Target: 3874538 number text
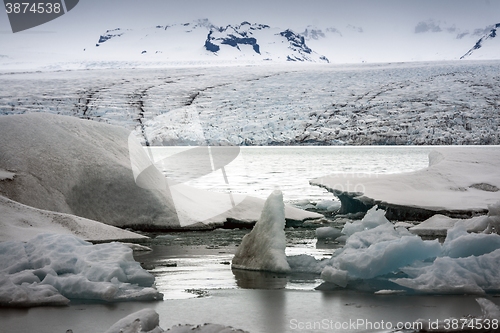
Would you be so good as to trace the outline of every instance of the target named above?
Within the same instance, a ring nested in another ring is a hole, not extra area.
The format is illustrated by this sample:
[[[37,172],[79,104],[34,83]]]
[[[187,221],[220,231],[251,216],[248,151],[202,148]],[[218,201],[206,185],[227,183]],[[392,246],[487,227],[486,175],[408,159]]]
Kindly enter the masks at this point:
[[[23,3],[15,2],[13,3],[5,3],[5,6],[7,14],[24,14],[28,13],[37,14],[59,14],[62,10],[60,2],[50,2],[28,3]]]

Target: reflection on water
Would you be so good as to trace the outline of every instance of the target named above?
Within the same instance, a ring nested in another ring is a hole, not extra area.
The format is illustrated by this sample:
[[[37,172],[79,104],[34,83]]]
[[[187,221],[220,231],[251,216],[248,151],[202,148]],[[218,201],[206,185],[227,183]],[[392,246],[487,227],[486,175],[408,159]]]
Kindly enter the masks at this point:
[[[279,189],[283,191],[285,202],[290,203],[305,199],[315,201],[332,199],[332,195],[324,189],[309,184],[309,180],[334,173],[345,172],[380,174],[408,172],[428,167],[428,153],[434,148],[418,146],[372,146],[368,147],[310,146],[293,146],[277,147],[241,147],[236,158],[231,150],[229,158],[222,158],[219,165],[209,163],[207,147],[196,148],[188,147],[147,147],[158,168],[171,178],[184,181],[190,179],[186,184],[198,188],[217,192],[246,194],[264,199],[274,190]],[[224,149],[211,147],[212,155],[226,153]]]
[[[235,277],[238,287],[248,289],[281,289],[285,288],[288,282],[288,276],[285,274],[272,273],[268,272],[254,271],[235,269],[231,269]]]

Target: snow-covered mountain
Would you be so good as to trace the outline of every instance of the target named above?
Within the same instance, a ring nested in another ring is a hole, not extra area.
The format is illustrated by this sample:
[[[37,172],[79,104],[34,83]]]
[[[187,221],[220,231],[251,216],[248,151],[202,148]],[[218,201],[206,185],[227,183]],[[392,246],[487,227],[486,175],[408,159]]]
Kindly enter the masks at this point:
[[[129,29],[119,28],[108,30],[97,38],[97,45],[87,48],[87,53],[102,59],[116,59],[125,57],[137,61],[201,61],[205,62],[236,61],[284,61],[350,63],[359,62],[421,61],[444,60],[456,60],[464,58],[496,59],[500,57],[497,46],[490,40],[495,37],[498,24],[472,29],[466,29],[453,24],[431,19],[418,22],[412,28],[389,31],[381,27],[367,27],[351,25],[318,27],[310,25],[300,30],[275,27],[266,24],[245,22],[216,27],[208,18],[191,22],[167,25],[160,25],[139,29]],[[473,52],[481,48],[481,52]],[[477,53],[471,58],[472,52]]]
[[[498,38],[493,41],[494,38],[497,37],[497,29],[500,28],[500,23],[497,23],[479,39],[473,47],[465,54],[460,59],[477,58],[488,58],[500,54],[500,42]]]
[[[162,60],[175,58],[182,59],[192,59],[253,60],[293,61],[310,62],[328,62],[328,58],[317,53],[308,46],[304,36],[290,29],[273,28],[268,25],[255,23],[243,22],[238,25],[229,25],[222,27],[215,26],[207,19],[187,23],[168,25],[158,25],[153,27],[136,30],[119,28],[108,30],[100,36],[96,45],[98,49],[93,51],[105,56],[125,52],[130,54]]]

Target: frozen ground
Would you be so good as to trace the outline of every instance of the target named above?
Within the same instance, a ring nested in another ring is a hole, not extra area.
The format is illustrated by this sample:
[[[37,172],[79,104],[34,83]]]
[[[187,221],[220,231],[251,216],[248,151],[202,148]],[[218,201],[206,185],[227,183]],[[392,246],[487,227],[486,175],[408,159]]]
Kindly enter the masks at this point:
[[[499,83],[499,61],[451,62],[346,65],[286,66],[248,66],[188,68],[93,70],[26,73],[3,73],[0,77],[0,114],[14,114],[41,111],[68,115],[119,125],[134,131],[143,144],[160,145],[210,144],[219,145],[230,143],[239,145],[376,144],[499,144],[499,105],[495,88]]]

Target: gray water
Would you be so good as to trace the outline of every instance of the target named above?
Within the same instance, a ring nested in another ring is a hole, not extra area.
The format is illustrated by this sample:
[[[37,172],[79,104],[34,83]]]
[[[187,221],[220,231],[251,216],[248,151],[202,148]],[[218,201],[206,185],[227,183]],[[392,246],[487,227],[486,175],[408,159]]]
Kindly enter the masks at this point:
[[[240,155],[224,168],[228,182],[226,183],[221,170],[190,180],[186,184],[197,188],[220,192],[240,193],[264,199],[275,189],[282,190],[285,203],[291,203],[305,199],[315,201],[333,199],[333,196],[324,189],[310,185],[309,180],[330,174],[346,172],[353,173],[384,174],[408,172],[422,169],[428,166],[428,154],[434,148],[427,146],[300,146],[281,147],[241,147]],[[147,149],[156,161],[160,161],[157,167],[162,168],[162,159],[193,147],[151,147]],[[189,172],[195,165],[186,165],[185,172]]]

